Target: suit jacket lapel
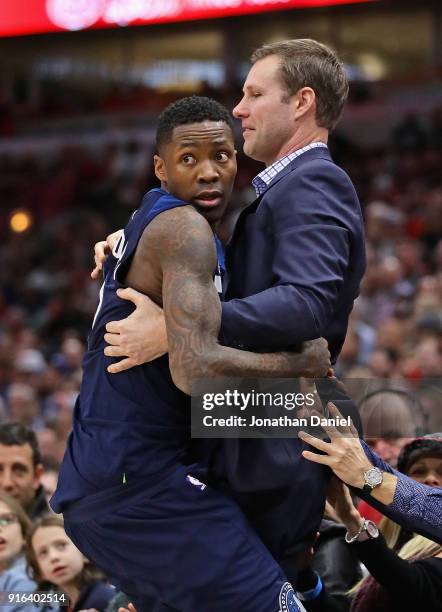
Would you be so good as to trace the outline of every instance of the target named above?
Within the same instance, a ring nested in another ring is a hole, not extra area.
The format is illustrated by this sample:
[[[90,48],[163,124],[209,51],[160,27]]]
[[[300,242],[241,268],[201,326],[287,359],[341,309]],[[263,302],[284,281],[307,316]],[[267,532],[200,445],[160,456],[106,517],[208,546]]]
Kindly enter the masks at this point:
[[[230,268],[232,260],[232,257],[236,242],[240,237],[247,219],[249,215],[255,213],[261,201],[271,188],[293,170],[299,167],[303,164],[314,159],[326,159],[331,161],[331,157],[328,148],[324,147],[316,147],[307,151],[293,160],[278,173],[271,182],[264,193],[255,199],[247,208],[243,210],[238,218],[231,240],[227,246],[226,253],[227,267]]]
[[[249,215],[255,212],[259,204],[262,199],[263,195],[258,196],[250,205],[241,212],[235,225],[234,231],[233,232],[232,237],[228,244],[229,248],[233,245],[238,235],[244,226],[246,220]]]

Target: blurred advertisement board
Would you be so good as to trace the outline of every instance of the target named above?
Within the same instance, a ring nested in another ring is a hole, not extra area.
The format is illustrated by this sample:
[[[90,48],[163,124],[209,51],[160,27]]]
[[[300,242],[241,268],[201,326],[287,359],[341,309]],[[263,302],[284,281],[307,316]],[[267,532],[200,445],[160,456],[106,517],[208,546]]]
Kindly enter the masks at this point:
[[[62,31],[73,31],[91,28],[108,28],[214,18],[296,8],[303,8],[360,3],[368,0],[0,0],[0,36],[12,36]]]

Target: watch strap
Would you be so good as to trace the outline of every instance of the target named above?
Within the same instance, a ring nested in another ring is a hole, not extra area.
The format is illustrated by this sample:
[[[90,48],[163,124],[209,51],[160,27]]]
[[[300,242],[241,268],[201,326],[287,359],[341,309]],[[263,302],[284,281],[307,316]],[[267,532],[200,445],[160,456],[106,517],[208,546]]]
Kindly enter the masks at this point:
[[[376,524],[369,520],[364,519],[360,529],[358,533],[351,537],[349,537],[348,531],[345,537],[345,541],[349,544],[356,542],[364,542],[372,539],[376,539],[379,535],[379,529]],[[373,529],[374,533],[370,533],[370,529]]]

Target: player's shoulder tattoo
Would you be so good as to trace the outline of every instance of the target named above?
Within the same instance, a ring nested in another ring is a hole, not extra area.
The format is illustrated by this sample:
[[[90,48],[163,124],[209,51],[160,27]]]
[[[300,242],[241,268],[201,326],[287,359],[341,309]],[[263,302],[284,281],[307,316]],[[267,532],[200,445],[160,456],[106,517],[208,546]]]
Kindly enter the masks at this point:
[[[212,271],[216,263],[216,252],[213,233],[207,220],[191,206],[182,206],[164,212],[157,216],[149,225],[143,234],[140,247],[156,251],[159,259],[164,266],[171,265],[179,267],[188,267],[199,268],[203,272],[207,270]]]

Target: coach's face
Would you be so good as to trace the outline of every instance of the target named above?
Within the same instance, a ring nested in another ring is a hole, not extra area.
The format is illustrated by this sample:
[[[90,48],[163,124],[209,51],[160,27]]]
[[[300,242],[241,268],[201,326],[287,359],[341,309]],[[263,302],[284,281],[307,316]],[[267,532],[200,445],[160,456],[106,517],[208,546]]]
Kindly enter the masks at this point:
[[[248,75],[243,88],[244,95],[240,102],[232,111],[235,118],[241,119],[242,123],[244,142],[244,153],[253,159],[263,162],[268,166],[285,154],[287,146],[295,131],[295,114],[297,106],[296,96],[289,96],[283,85],[279,72],[280,58],[276,55],[270,55],[256,62],[252,67]]]
[[[176,197],[190,203],[212,224],[221,218],[230,199],[237,168],[232,129],[224,121],[202,121],[204,122],[182,125],[174,128],[170,141],[163,145],[159,155],[154,158],[156,176],[165,188]]]

